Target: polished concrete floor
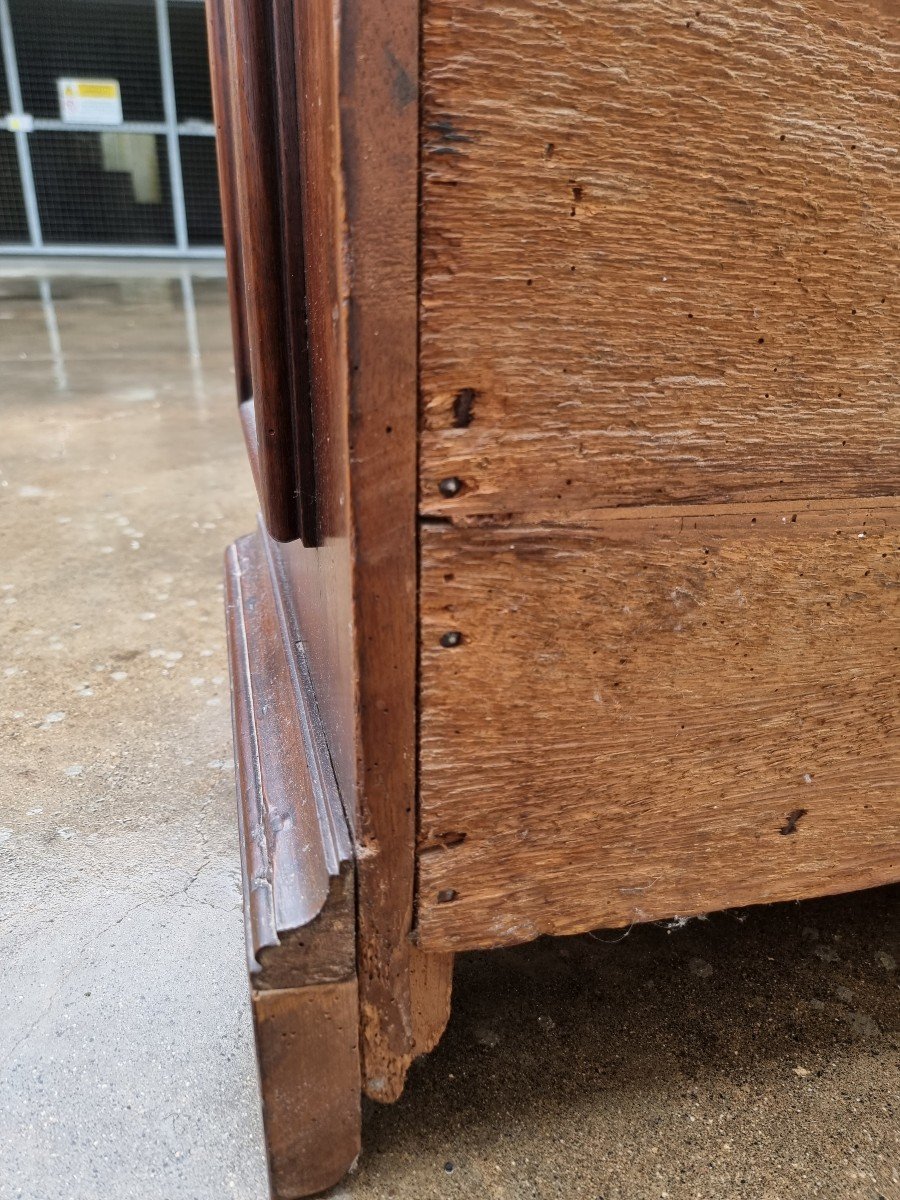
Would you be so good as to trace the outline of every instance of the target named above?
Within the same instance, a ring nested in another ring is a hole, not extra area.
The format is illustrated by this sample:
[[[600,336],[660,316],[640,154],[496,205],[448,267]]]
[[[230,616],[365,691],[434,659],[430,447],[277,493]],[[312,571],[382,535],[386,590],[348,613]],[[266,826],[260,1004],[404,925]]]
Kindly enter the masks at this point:
[[[36,278],[21,266],[0,272],[0,564],[2,764],[0,787],[0,1197],[33,1200],[262,1200],[266,1186],[245,979],[220,578],[222,548],[254,522],[254,501],[234,411],[226,302],[222,279],[133,269]],[[452,1023],[438,1051],[415,1065],[403,1100],[393,1108],[366,1107],[365,1154],[355,1175],[334,1194],[354,1200],[447,1197],[600,1200],[899,1200],[898,894],[886,891],[714,916],[710,920],[554,941],[459,960]]]

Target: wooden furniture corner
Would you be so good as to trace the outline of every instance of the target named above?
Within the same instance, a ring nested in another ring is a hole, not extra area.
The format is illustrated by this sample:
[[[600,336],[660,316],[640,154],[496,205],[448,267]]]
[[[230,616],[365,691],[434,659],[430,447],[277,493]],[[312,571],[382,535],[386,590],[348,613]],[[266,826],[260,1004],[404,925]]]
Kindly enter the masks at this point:
[[[714,2],[682,11],[665,0],[575,6],[539,0],[206,0],[239,411],[262,512],[259,528],[227,551],[227,606],[249,975],[273,1194],[287,1200],[333,1185],[360,1153],[360,1096],[395,1101],[414,1057],[434,1047],[448,1019],[454,954],[562,934],[877,885],[900,878],[900,738],[897,731],[898,474],[896,108],[890,106],[900,34],[893,0]]]

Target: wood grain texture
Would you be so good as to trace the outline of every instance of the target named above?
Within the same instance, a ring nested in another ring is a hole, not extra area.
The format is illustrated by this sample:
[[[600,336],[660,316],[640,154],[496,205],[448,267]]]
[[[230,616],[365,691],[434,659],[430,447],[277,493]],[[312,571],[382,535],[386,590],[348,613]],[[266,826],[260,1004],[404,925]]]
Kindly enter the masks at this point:
[[[898,490],[897,325],[900,6],[895,0],[716,0],[699,8],[692,0],[624,0],[620,3],[564,4],[541,0],[426,0],[423,11],[422,282],[421,289],[422,509],[429,514],[530,513],[535,505],[564,514],[613,505],[890,494]],[[456,494],[440,493],[444,478],[462,481]]]
[[[357,991],[355,979],[342,983],[254,993],[252,998],[271,1186],[274,1200],[290,1200],[316,1194],[337,1183],[355,1162],[360,1150],[360,1092]]]
[[[279,553],[304,642],[342,795],[357,844],[358,959],[364,1087],[377,1100],[397,1097],[417,1040],[410,980],[415,824],[417,197],[418,183],[418,5],[412,0],[314,0],[296,6],[304,217],[318,499],[321,546],[312,552],[292,544]]]
[[[428,953],[415,946],[410,954],[410,985],[414,1054],[418,1056],[428,1053],[438,1044],[448,1024],[451,1008],[454,955],[450,953]]]
[[[343,0],[341,7],[341,133],[349,250],[348,377],[350,476],[356,659],[358,666],[358,815],[359,977],[364,1087],[369,1095],[387,1102],[398,1095],[415,1048],[409,984],[409,935],[412,923],[415,828],[416,577],[418,181],[418,60],[419,6],[417,0]]]
[[[613,510],[580,529],[425,527],[422,532],[421,729],[418,938],[426,950],[459,950],[525,941],[544,933],[564,933],[877,885],[900,877],[900,745],[897,733],[898,504],[875,499],[852,509],[832,504],[743,506],[729,511]],[[440,641],[448,630],[461,633],[460,643],[447,649]]]

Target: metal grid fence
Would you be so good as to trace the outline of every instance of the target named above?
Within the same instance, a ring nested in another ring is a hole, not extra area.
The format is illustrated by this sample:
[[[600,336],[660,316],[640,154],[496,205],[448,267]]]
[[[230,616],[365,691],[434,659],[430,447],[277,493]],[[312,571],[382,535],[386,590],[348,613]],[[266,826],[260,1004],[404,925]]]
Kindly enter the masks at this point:
[[[217,257],[223,254],[203,0],[0,0],[0,253],[25,254]],[[63,111],[63,93],[67,79],[90,88],[93,81],[113,99],[112,115]]]

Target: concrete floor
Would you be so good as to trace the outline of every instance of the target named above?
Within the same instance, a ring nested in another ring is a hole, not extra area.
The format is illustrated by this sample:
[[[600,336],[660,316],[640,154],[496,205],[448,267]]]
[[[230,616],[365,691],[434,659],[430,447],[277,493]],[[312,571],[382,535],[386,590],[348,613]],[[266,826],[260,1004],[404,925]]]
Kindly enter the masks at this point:
[[[245,980],[220,577],[223,546],[253,525],[254,503],[235,413],[223,281],[161,274],[32,278],[22,267],[0,274],[1,445],[0,582],[3,769],[0,784],[0,1198],[64,1200],[261,1200],[266,1186]],[[366,1107],[365,1154],[356,1174],[333,1195],[358,1199],[474,1197],[607,1200],[871,1200],[900,1198],[897,892],[881,892],[719,915],[702,922],[553,941],[459,960],[452,1023],[438,1051],[415,1065],[403,1100],[392,1108]]]

